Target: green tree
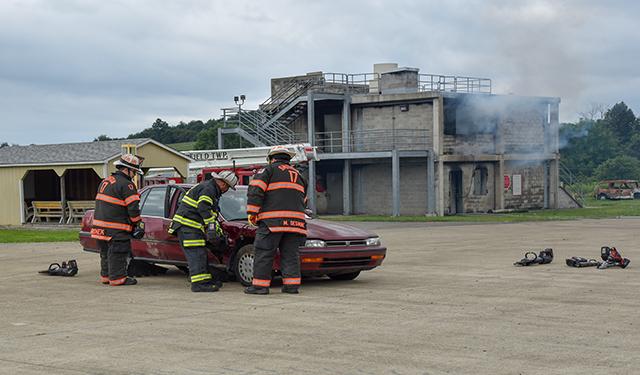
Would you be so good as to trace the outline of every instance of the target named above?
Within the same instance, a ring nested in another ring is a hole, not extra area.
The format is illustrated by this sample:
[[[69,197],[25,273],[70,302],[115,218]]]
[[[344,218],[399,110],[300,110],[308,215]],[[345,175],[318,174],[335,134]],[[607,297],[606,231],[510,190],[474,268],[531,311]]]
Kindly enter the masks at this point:
[[[220,128],[224,125],[221,121],[216,121],[210,120],[207,124],[208,128],[200,132],[197,137],[195,148],[199,150],[206,149],[218,149],[218,128]],[[224,148],[234,148],[253,147],[251,144],[236,134],[226,134],[224,137]]]
[[[637,179],[640,175],[640,160],[626,155],[622,155],[611,159],[607,160],[598,166],[595,174],[597,178],[601,180],[610,179]]]
[[[616,104],[606,112],[603,121],[604,125],[614,133],[621,143],[626,143],[639,129],[638,120],[631,109],[622,101],[622,102]]]
[[[112,140],[114,139],[104,134],[103,134],[101,135],[100,135],[93,140],[94,142],[99,141],[105,141]]]
[[[0,148],[7,147],[10,145],[6,142],[3,142],[0,144]]]
[[[606,127],[602,120],[596,121],[582,120],[575,124],[564,124],[560,131],[561,147],[561,159],[566,166],[577,175],[583,178],[592,178],[597,167],[607,160],[622,154],[624,150],[620,148],[618,140],[612,131]]]
[[[635,158],[640,159],[640,132],[631,136],[630,140],[627,142],[626,149],[626,154]]]

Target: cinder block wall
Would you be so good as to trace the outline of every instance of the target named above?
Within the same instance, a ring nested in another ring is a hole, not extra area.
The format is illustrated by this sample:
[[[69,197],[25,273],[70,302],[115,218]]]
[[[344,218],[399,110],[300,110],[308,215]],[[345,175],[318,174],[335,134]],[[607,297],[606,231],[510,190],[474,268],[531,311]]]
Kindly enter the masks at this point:
[[[400,166],[400,209],[401,215],[425,215],[427,211],[427,165],[426,161],[420,161],[409,159],[401,159]]]
[[[449,171],[458,169],[462,171],[463,187],[462,185],[464,213],[480,213],[487,212],[494,208],[495,196],[495,189],[494,178],[496,169],[494,163],[446,163],[444,170],[444,205],[445,213],[451,213],[451,189],[449,175]],[[474,183],[473,176],[476,168],[487,168],[486,194],[474,195]]]
[[[505,153],[531,153],[536,154],[545,152],[545,137],[544,132],[547,125],[547,105],[536,101],[525,102],[524,100],[520,100],[510,106],[501,117],[498,129],[502,129],[502,138]]]
[[[390,159],[376,159],[373,164],[353,164],[353,201],[353,209],[355,214],[391,215],[392,207],[392,182],[391,163]]]
[[[518,196],[513,195],[513,189],[506,190],[504,194],[505,209],[538,209],[544,207],[544,167],[542,163],[537,162],[513,161],[505,162],[505,166],[504,170],[506,175],[512,176],[518,174],[522,176],[522,194]]]
[[[352,109],[352,119],[353,129],[357,131],[378,130],[385,130],[390,131],[393,129],[399,130],[396,135],[403,137],[396,140],[402,143],[402,149],[406,150],[411,149],[425,149],[425,145],[431,146],[433,142],[433,106],[431,103],[407,104],[408,111],[401,111],[399,105],[368,107],[356,107]],[[373,140],[366,137],[374,137],[376,133],[359,133],[363,143],[369,144]],[[418,129],[421,131],[413,133],[401,131],[408,130]],[[389,142],[392,140],[385,140]]]

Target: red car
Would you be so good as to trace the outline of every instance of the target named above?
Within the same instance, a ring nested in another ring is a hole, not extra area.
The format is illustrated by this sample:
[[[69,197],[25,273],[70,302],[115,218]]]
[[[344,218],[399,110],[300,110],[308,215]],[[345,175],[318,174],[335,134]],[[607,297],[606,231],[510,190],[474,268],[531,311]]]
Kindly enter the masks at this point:
[[[386,248],[381,246],[379,237],[367,231],[346,225],[311,218],[307,220],[308,236],[304,245],[300,249],[301,272],[303,276],[328,276],[332,279],[341,280],[353,280],[363,271],[373,269],[381,264],[386,254]],[[141,191],[141,215],[145,224],[145,237],[140,240],[132,240],[132,255],[134,260],[155,264],[170,264],[186,271],[187,262],[176,238],[167,233],[168,226],[182,196],[192,185],[185,184],[150,185]],[[246,217],[246,187],[239,185],[236,191],[230,190],[221,197],[220,204],[222,226],[228,237],[229,246],[222,250],[217,250],[209,244],[209,266],[228,272],[244,285],[250,285],[252,280],[254,252],[253,242],[256,228],[248,225]],[[94,211],[89,211],[84,216],[80,233],[80,241],[85,251],[99,252],[96,240],[90,237],[90,230]],[[278,273],[279,267],[279,258],[275,257],[274,268]]]

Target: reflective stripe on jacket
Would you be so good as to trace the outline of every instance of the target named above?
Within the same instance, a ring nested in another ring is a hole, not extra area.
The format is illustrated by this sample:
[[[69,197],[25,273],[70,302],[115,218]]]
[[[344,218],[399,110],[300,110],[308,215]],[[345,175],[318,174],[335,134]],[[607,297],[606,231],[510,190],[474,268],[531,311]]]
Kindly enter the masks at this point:
[[[177,209],[169,229],[169,233],[173,233],[182,226],[204,232],[207,225],[213,223],[217,220],[219,209],[219,200],[222,193],[213,179],[204,181],[193,187],[183,196]]]
[[[248,194],[247,214],[257,215],[257,219],[264,222],[272,232],[286,232],[306,235],[305,203],[307,183],[297,170],[286,162],[277,160],[267,166],[253,178],[249,185]]]
[[[117,171],[110,176],[106,178],[100,183],[96,197],[95,209],[91,232],[91,237],[99,240],[124,239],[131,239],[130,233],[133,229],[134,224],[141,221],[139,203],[140,197],[134,184],[128,176],[121,171]]]

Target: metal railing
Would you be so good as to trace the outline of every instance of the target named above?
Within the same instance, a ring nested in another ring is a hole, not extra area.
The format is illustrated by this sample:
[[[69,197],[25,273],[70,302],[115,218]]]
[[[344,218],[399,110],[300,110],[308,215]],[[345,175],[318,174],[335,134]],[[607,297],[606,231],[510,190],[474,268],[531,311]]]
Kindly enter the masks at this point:
[[[490,94],[492,91],[492,84],[491,79],[484,78],[457,76],[451,76],[428,74],[419,74],[418,83],[419,87],[419,91],[438,91],[470,93],[485,93]]]
[[[585,197],[584,192],[576,187],[578,182],[579,182],[577,178],[569,168],[564,163],[560,161],[559,164],[559,174],[560,182],[565,190],[566,191],[573,196],[573,197],[582,207],[585,202]]]
[[[248,134],[253,140],[266,145],[287,144],[292,143],[295,138],[295,134],[289,129],[276,122],[270,127],[264,127],[260,126],[264,123],[264,114],[256,110],[247,111],[237,107],[233,108],[223,108],[223,119],[225,128],[239,128]]]
[[[286,126],[304,111],[292,109],[299,107],[300,98],[304,96],[311,90],[320,90],[325,89],[329,92],[364,93],[369,93],[372,88],[374,92],[380,89],[380,73],[357,73],[353,74],[339,73],[318,73],[318,74],[289,81],[256,109],[248,111],[240,108],[223,108],[224,123],[234,125],[244,131],[255,140],[266,145],[275,145],[295,140],[297,136]],[[491,80],[484,78],[450,76],[427,74],[419,74],[417,91],[441,91],[475,93],[491,93]]]
[[[355,130],[347,132],[338,131],[328,132],[317,132],[315,135],[315,145],[320,152],[330,153],[353,152],[388,151],[395,150],[426,150],[432,147],[427,130],[423,129],[373,129],[371,130]]]

